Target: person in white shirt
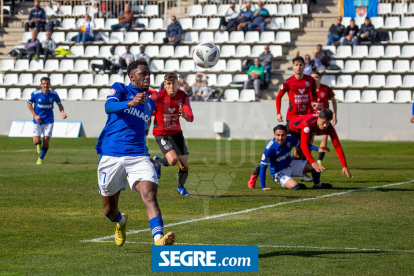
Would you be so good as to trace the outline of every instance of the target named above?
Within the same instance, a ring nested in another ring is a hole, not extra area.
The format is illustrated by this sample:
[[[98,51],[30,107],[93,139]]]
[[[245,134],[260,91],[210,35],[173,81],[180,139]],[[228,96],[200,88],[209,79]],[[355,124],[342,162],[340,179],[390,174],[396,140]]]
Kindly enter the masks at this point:
[[[235,4],[233,3],[231,3],[229,9],[228,9],[223,17],[221,17],[220,21],[220,25],[219,30],[225,31],[229,31],[232,27],[233,28],[235,29],[237,26],[237,20],[239,13],[235,11]]]
[[[130,45],[126,45],[126,53],[123,54],[119,59],[119,63],[120,67],[118,73],[118,74],[123,75],[123,70],[126,70],[129,63],[135,60],[135,58],[133,54],[130,51],[131,46]],[[111,72],[112,74],[112,69]]]
[[[150,64],[150,60],[151,62],[149,55],[145,53],[145,48],[146,48],[142,43],[140,46],[139,44],[140,52],[140,53],[135,56],[135,60],[141,59],[141,58],[146,60],[147,64]]]
[[[93,30],[95,26],[93,21],[92,23],[90,16],[87,14],[86,13],[84,17],[84,21],[79,27],[78,25],[77,29],[80,30],[77,37],[77,43],[83,44],[86,42],[95,40],[94,39],[94,35]]]
[[[105,73],[105,70],[111,70],[111,73],[116,73],[120,68],[119,59],[119,55],[115,54],[115,48],[113,45],[110,50],[111,54],[107,57],[103,59],[103,64],[97,64],[93,63],[91,64],[92,74],[97,75],[96,69],[100,70],[100,73],[103,74]]]

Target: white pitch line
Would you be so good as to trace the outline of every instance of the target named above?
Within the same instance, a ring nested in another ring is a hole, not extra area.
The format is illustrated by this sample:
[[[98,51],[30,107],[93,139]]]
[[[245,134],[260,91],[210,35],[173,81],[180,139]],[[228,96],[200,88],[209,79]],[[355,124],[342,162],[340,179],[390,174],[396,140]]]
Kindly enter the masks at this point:
[[[27,152],[31,151],[35,152],[37,150],[35,149],[26,149],[24,150],[19,150],[5,151],[0,151],[1,153],[12,152]]]
[[[410,180],[412,181],[389,184],[384,185],[358,189],[350,190],[342,192],[325,195],[311,198],[307,198],[289,201],[277,203],[278,204],[267,205],[259,207],[244,210],[235,212],[221,214],[195,219],[164,225],[164,227],[169,227],[174,226],[196,222],[201,221],[214,219],[229,216],[247,213],[263,209],[271,208],[283,205],[301,202],[322,199],[342,195],[350,193],[370,189],[375,189],[393,186],[396,186],[414,182],[414,180]],[[99,242],[103,240],[113,238],[113,235],[109,236],[94,239],[86,240],[82,242]],[[127,234],[135,234],[152,230],[149,228],[144,229],[138,230],[128,231]]]
[[[388,249],[384,249],[362,248],[357,248],[347,247],[343,248],[337,247],[326,247],[304,246],[292,246],[286,245],[288,246],[278,245],[257,245],[258,247],[267,248],[286,248],[303,249],[307,249],[330,250],[336,250],[359,251],[372,251],[395,252],[410,253],[414,253],[414,250],[408,250]],[[230,246],[234,246],[234,244],[213,244],[191,243],[174,243],[174,245],[195,245],[214,246],[223,245]],[[136,244],[149,245],[153,245],[153,243],[149,242],[137,242],[125,241],[125,243]],[[97,241],[100,243],[113,243],[113,241]]]

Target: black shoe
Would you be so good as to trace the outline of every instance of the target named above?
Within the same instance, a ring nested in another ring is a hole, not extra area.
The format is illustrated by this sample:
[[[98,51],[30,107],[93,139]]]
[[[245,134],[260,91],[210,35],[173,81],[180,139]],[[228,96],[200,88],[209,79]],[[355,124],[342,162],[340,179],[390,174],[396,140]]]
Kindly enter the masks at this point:
[[[307,186],[301,183],[298,183],[299,187],[299,190],[303,190],[307,189]]]
[[[332,189],[332,185],[329,183],[320,183],[320,184],[316,186],[314,183],[313,187],[315,189]]]

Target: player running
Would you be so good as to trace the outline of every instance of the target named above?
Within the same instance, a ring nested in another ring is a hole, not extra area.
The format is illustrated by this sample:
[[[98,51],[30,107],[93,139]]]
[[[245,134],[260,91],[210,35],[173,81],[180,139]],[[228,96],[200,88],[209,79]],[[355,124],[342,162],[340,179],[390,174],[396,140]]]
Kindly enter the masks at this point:
[[[27,101],[27,106],[33,117],[34,126],[33,131],[33,142],[37,148],[37,152],[40,154],[37,161],[37,165],[43,164],[43,160],[49,148],[49,142],[52,135],[53,127],[54,123],[53,104],[55,101],[58,106],[61,113],[62,119],[66,119],[68,115],[64,112],[64,108],[58,95],[54,90],[50,90],[50,79],[44,76],[41,80],[40,88],[31,93],[31,97]],[[41,145],[41,136],[43,133],[43,148]]]
[[[315,101],[318,105],[312,105],[312,112],[309,113],[319,114],[320,111],[325,108],[329,108],[329,104],[328,100],[332,100],[333,110],[333,114],[332,125],[335,126],[337,122],[337,103],[335,99],[335,95],[331,88],[321,83],[321,77],[320,73],[316,70],[311,72],[311,76],[315,81],[316,86],[317,90],[317,100]],[[327,143],[328,135],[322,135],[320,147],[326,147]],[[317,163],[322,166],[322,161],[325,155],[325,152],[320,152]]]
[[[177,192],[184,196],[190,195],[184,186],[188,176],[188,149],[180,125],[180,117],[182,117],[188,122],[193,122],[194,118],[190,104],[189,97],[182,91],[178,89],[178,76],[174,73],[167,73],[164,78],[164,82],[165,88],[152,95],[151,98],[156,104],[155,116],[153,134],[162,152],[165,156],[161,158],[154,157],[157,163],[157,175],[160,176],[161,172],[161,166],[174,166],[178,161],[179,165]]]
[[[340,161],[342,166],[342,173],[345,173],[349,178],[353,178],[347,166],[346,159],[338,137],[336,132],[334,128],[331,124],[333,117],[333,112],[328,109],[322,109],[318,115],[312,114],[302,116],[298,116],[291,119],[289,125],[290,133],[299,139],[300,139],[300,146],[306,158],[312,166],[317,172],[321,172],[326,168],[316,163],[311,154],[308,144],[313,134],[314,135],[329,135],[331,139]]]
[[[116,245],[122,246],[126,238],[126,228],[128,216],[118,211],[118,201],[121,190],[126,190],[129,183],[131,191],[139,193],[145,206],[153,238],[156,245],[172,245],[175,240],[175,234],[171,231],[163,237],[163,222],[157,200],[158,181],[154,166],[149,157],[145,139],[145,133],[147,122],[155,107],[155,103],[146,95],[150,84],[150,70],[145,60],[139,59],[130,63],[127,68],[127,72],[130,79],[130,85],[115,82],[109,91],[105,105],[105,111],[108,115],[106,124],[98,139],[96,147],[97,153],[101,155],[97,172],[99,188],[102,198],[104,213],[111,221],[116,223],[115,240]]]
[[[287,128],[283,125],[278,125],[273,129],[275,138],[268,142],[263,154],[261,162],[260,175],[261,190],[269,190],[272,188],[266,188],[266,171],[268,166],[270,165],[270,172],[274,181],[279,183],[283,187],[290,190],[307,189],[305,185],[301,183],[298,183],[290,177],[296,176],[300,176],[311,171],[314,183],[313,188],[318,189],[325,188],[332,188],[332,185],[328,183],[320,183],[320,173],[315,170],[307,160],[292,160],[291,153],[292,147],[296,147],[300,145],[300,141],[296,137],[287,134]],[[313,150],[321,152],[329,151],[329,148],[318,148],[309,144],[309,147]]]

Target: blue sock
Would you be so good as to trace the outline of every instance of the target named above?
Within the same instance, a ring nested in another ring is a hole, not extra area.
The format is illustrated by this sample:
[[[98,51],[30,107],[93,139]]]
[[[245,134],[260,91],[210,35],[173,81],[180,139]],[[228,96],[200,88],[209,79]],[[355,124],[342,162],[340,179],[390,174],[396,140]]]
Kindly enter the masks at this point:
[[[161,217],[153,217],[149,222],[152,234],[153,238],[154,237],[157,235],[163,235],[163,221]]]
[[[319,184],[320,182],[320,177],[321,173],[320,172],[316,172],[314,168],[312,171],[313,172],[311,172],[314,183],[315,184]]]
[[[120,211],[116,219],[112,220],[108,217],[109,220],[113,222],[118,222],[122,219],[122,215]]]
[[[48,150],[48,148],[46,148],[42,147],[41,150],[41,152],[39,157],[40,159],[44,159],[44,157],[46,154]]]
[[[296,186],[291,189],[292,190],[299,190],[299,184],[296,185]]]

